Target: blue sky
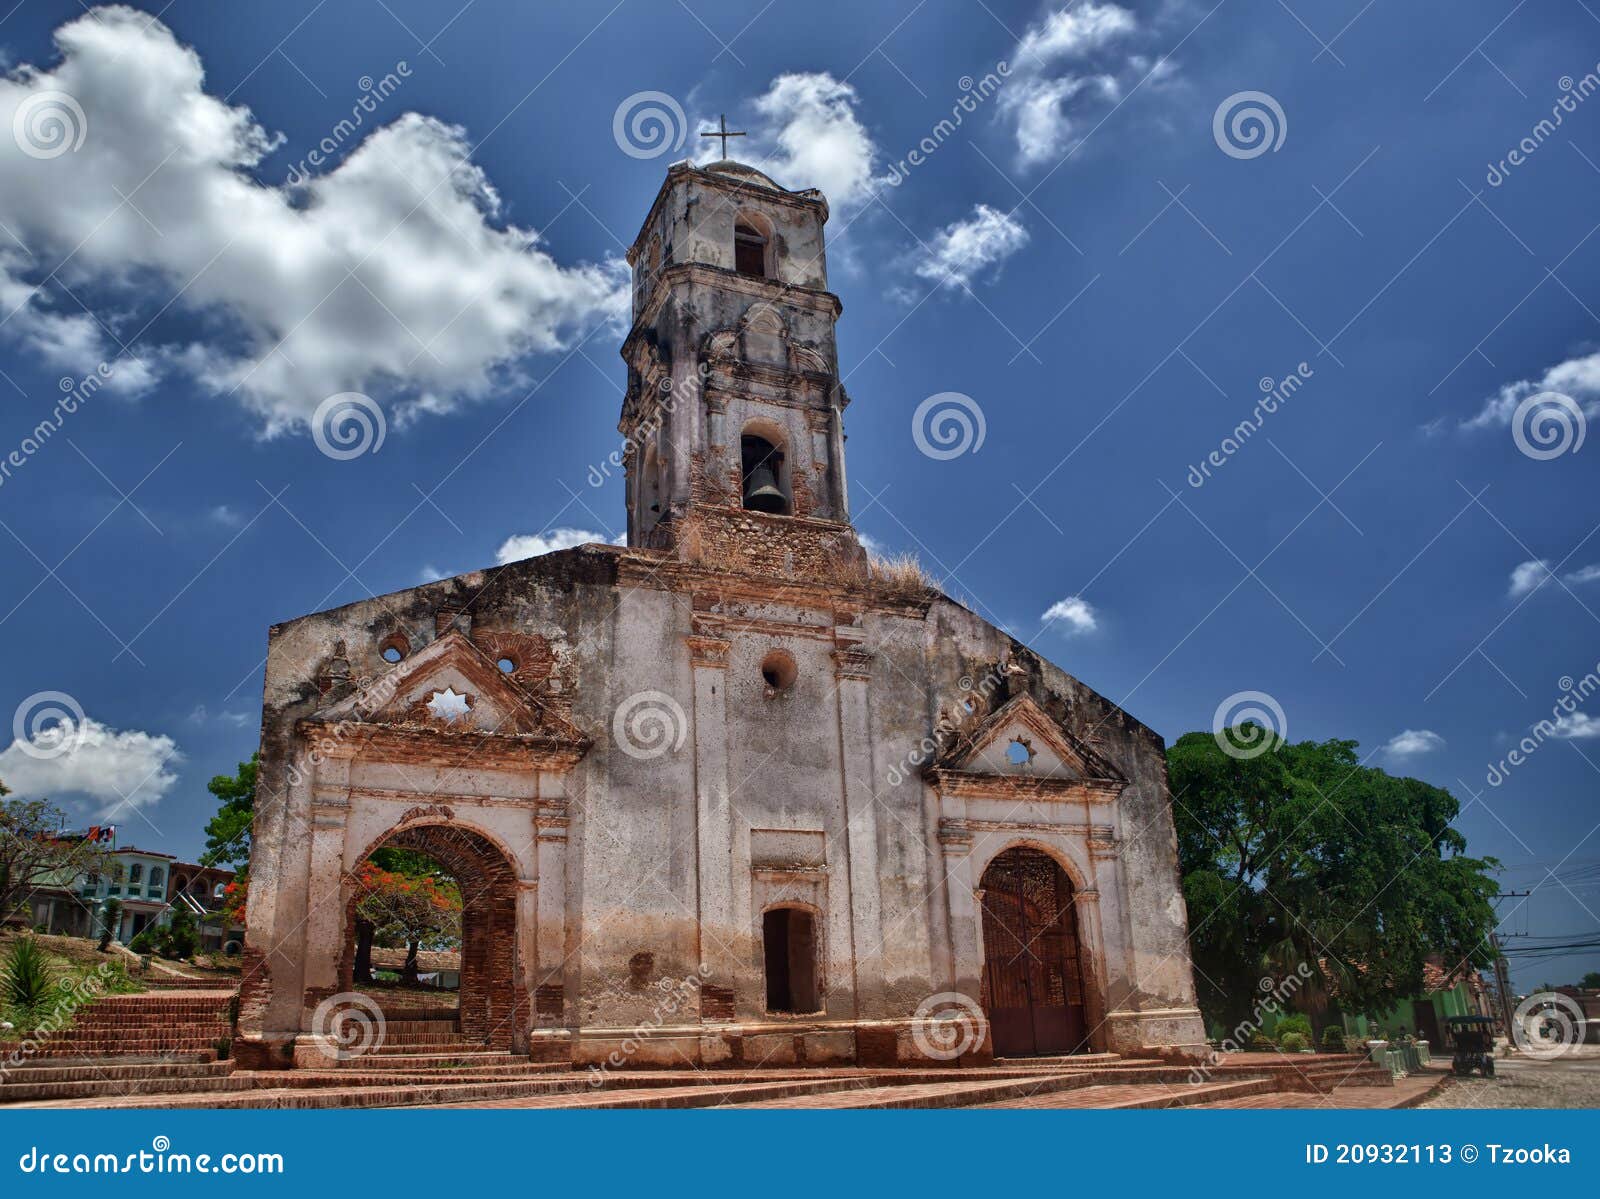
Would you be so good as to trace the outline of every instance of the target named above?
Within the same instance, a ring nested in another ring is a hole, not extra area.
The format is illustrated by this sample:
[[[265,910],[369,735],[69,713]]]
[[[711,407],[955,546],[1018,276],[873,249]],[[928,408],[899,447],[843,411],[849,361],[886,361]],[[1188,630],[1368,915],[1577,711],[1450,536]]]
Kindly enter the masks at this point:
[[[115,806],[124,841],[193,853],[213,804],[203,784],[252,752],[270,623],[623,526],[621,480],[590,477],[618,444],[617,261],[674,158],[711,157],[694,133],[721,113],[750,134],[733,148],[789,186],[828,190],[856,524],[885,551],[914,550],[948,589],[1162,732],[1207,729],[1230,696],[1265,692],[1292,738],[1356,738],[1375,763],[1452,788],[1472,850],[1507,862],[1509,929],[1556,937],[1600,929],[1600,696],[1556,708],[1600,668],[1600,544],[1587,425],[1600,409],[1600,97],[1600,16],[1592,3],[1188,2],[1054,5],[948,0],[873,5],[668,3],[562,6],[364,0],[98,9],[32,0],[0,20],[0,318],[0,451],[21,456],[0,479],[2,708],[59,692],[84,716],[72,755],[0,751],[0,777],[89,815]],[[383,414],[382,447],[343,460],[321,452],[309,430],[325,397],[365,393]],[[943,392],[984,429],[952,455],[921,452],[914,415]],[[110,380],[33,451],[29,433],[104,361]],[[1593,953],[1516,967],[1522,986],[1600,968]],[[642,105],[667,113],[666,149],[629,139],[627,118]],[[1535,750],[1491,787],[1488,774],[1543,719]]]

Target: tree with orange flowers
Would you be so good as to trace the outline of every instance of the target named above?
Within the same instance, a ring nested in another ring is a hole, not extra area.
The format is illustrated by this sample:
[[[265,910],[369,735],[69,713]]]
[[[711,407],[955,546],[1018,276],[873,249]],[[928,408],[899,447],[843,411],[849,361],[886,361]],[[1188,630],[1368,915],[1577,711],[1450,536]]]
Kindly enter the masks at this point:
[[[370,858],[355,872],[360,895],[356,909],[357,922],[368,927],[366,954],[358,943],[358,959],[364,959],[370,973],[370,944],[386,942],[405,946],[407,954],[401,974],[402,981],[413,984],[418,981],[417,957],[420,949],[453,945],[459,940],[463,901],[454,881],[436,871],[419,870],[420,863],[402,862],[409,869],[386,869]],[[366,981],[359,967],[357,978]],[[358,936],[367,931],[358,929]]]

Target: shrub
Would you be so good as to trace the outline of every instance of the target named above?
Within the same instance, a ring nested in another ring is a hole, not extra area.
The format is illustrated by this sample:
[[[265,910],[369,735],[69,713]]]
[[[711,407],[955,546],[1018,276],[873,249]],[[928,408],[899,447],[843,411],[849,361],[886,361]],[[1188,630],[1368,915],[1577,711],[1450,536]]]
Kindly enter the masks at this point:
[[[1295,1034],[1301,1036],[1308,1044],[1312,1034],[1312,1030],[1309,1018],[1301,1013],[1294,1013],[1278,1021],[1274,1030],[1276,1036],[1280,1044],[1286,1035]]]
[[[5,1006],[26,1020],[34,1019],[41,1013],[52,995],[55,982],[55,968],[34,935],[20,937],[12,948],[0,977],[0,994]]]
[[[1280,1037],[1279,1046],[1284,1052],[1300,1052],[1305,1050],[1309,1043],[1307,1035],[1291,1030]]]
[[[135,953],[143,955],[157,952],[160,947],[157,940],[155,927],[148,927],[132,938],[128,947]]]
[[[1321,1041],[1323,1050],[1328,1052],[1341,1053],[1346,1051],[1346,1036],[1343,1027],[1338,1024],[1330,1024],[1325,1028]]]
[[[1250,1050],[1259,1052],[1273,1050],[1275,1046],[1271,1038],[1264,1032],[1258,1031],[1252,1036],[1249,1046]]]

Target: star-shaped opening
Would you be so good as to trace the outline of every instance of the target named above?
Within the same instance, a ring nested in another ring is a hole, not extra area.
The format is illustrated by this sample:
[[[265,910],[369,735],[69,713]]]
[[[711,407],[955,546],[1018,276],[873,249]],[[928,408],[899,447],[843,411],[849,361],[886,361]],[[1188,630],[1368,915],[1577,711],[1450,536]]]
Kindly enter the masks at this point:
[[[435,691],[425,706],[436,718],[449,722],[454,722],[465,718],[471,710],[467,696],[455,692],[451,686],[441,691]]]

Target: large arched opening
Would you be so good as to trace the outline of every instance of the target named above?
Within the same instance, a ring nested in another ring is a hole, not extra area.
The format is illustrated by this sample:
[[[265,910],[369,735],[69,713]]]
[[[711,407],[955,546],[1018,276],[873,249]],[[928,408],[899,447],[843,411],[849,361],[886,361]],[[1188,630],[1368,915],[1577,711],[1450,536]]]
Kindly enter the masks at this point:
[[[488,837],[467,828],[446,824],[423,824],[392,831],[369,848],[349,882],[341,972],[342,989],[368,991],[393,1018],[405,1019],[407,1010],[456,1010],[456,1027],[465,1043],[511,1050],[527,1022],[527,999],[517,959],[517,874],[509,855]],[[407,951],[398,969],[373,969],[371,947],[379,939]],[[436,920],[426,909],[443,901],[455,910]]]
[[[1031,846],[1014,846],[994,857],[981,880],[983,949],[982,1002],[990,1023],[995,1057],[1009,1057],[1086,1052],[1091,1048],[1087,992],[1094,978],[1087,952],[1079,936],[1073,883],[1057,861],[1044,851]]]

